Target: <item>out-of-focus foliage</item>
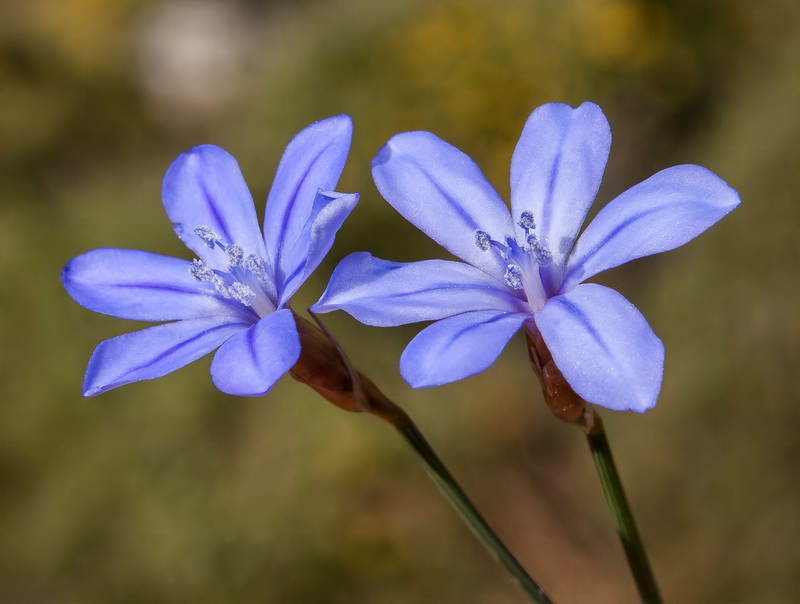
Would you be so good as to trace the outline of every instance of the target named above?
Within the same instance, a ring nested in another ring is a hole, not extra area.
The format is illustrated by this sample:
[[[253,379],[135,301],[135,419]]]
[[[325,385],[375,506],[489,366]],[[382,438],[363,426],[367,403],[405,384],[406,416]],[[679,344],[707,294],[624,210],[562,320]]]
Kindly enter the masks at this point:
[[[201,141],[223,145],[238,157],[260,206],[281,152],[292,134],[316,119],[344,111],[355,119],[354,147],[340,189],[362,192],[362,199],[327,260],[301,291],[298,308],[317,299],[336,260],[356,249],[399,261],[435,257],[442,253],[383,203],[369,179],[369,160],[390,135],[405,129],[429,129],[473,156],[503,194],[514,143],[529,112],[544,101],[600,103],[616,137],[598,205],[661,168],[680,163],[702,163],[740,190],[743,206],[690,246],[598,277],[633,300],[667,344],[667,364],[661,402],[647,415],[604,414],[617,458],[667,600],[692,602],[797,601],[800,524],[797,476],[800,385],[795,366],[800,355],[798,211],[800,133],[798,12],[792,1],[693,0],[509,0],[237,2],[230,0],[30,0],[0,2],[0,426],[0,601],[517,602],[521,598],[499,567],[479,548],[394,433],[371,418],[343,414],[288,378],[264,399],[229,398],[214,390],[202,362],[154,382],[131,385],[88,401],[79,397],[83,369],[94,344],[132,327],[78,308],[61,289],[57,273],[71,256],[103,245],[185,255],[160,207],[160,177],[176,154]],[[398,355],[416,328],[372,330],[339,313],[325,318],[357,363],[412,414],[492,523],[556,601],[633,601],[635,595],[581,436],[547,415],[520,341],[514,341],[494,368],[462,384],[413,392],[397,376]]]

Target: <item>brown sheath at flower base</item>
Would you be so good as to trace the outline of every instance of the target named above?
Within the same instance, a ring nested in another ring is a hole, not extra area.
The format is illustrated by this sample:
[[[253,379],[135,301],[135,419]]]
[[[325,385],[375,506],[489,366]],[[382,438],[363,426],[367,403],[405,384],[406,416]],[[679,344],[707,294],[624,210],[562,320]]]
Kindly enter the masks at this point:
[[[293,378],[309,386],[334,405],[346,411],[370,413],[398,427],[411,421],[405,412],[385,396],[370,379],[353,367],[345,355],[328,334],[318,327],[294,313],[301,344],[300,358],[290,371]]]
[[[530,364],[539,379],[546,404],[553,414],[564,422],[578,426],[589,435],[598,428],[598,418],[594,413],[592,406],[578,395],[574,391],[553,360],[549,350],[541,336],[540,332],[533,327],[534,335],[530,333],[529,329],[526,325],[525,333],[528,347]]]

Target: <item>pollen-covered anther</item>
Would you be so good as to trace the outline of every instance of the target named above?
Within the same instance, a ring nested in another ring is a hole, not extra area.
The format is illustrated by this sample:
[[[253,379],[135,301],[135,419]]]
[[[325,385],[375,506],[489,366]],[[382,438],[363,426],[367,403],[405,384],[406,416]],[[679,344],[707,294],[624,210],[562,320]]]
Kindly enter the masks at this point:
[[[266,284],[268,281],[267,265],[262,257],[252,254],[244,260],[244,267],[258,279],[262,283]]]
[[[535,222],[533,214],[529,211],[523,211],[517,224],[527,231],[535,228]]]
[[[213,249],[217,243],[221,240],[221,237],[208,226],[200,226],[194,229],[194,233],[203,240],[206,246]]]
[[[488,234],[484,231],[480,230],[475,230],[475,242],[478,248],[484,251],[488,251],[491,247],[491,240]]]
[[[537,263],[542,266],[548,266],[552,261],[552,255],[547,248],[543,246],[538,238],[535,234],[529,233],[526,239],[529,251]]]
[[[213,271],[201,260],[195,259],[190,263],[189,270],[192,277],[198,281],[210,282],[214,274]]]
[[[520,290],[524,289],[523,282],[523,275],[521,269],[516,264],[508,264],[504,277],[505,281],[509,287],[516,290]]]
[[[233,282],[228,289],[229,295],[241,303],[246,305],[250,305],[250,300],[256,297],[256,293],[248,286],[240,282]]]
[[[235,267],[241,266],[243,262],[244,258],[244,252],[242,248],[237,245],[233,244],[225,247],[225,252],[228,258],[230,266]]]

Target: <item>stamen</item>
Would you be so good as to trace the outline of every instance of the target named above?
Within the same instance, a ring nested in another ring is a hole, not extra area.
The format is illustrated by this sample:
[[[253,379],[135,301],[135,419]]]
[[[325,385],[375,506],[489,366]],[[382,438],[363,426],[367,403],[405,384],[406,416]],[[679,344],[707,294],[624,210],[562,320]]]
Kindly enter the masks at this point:
[[[214,274],[213,272],[202,260],[194,259],[189,266],[189,271],[192,277],[199,281],[204,282],[202,281],[210,282]]]
[[[228,289],[229,295],[241,303],[246,305],[250,305],[250,299],[254,298],[256,294],[250,287],[240,282],[234,282]]]
[[[478,248],[485,252],[491,248],[491,240],[488,234],[484,231],[480,230],[476,230],[475,235],[475,242]]]
[[[235,267],[241,266],[243,262],[244,254],[243,249],[237,245],[233,244],[225,247],[225,252],[228,258],[230,266]]]
[[[220,294],[226,298],[232,297],[225,284],[224,279],[205,264],[202,260],[195,259],[190,263],[189,270],[192,277],[199,281],[211,283]]]
[[[269,283],[268,278],[266,262],[259,256],[251,254],[244,261],[244,267],[254,275],[261,283],[265,284]]]
[[[552,255],[545,247],[540,247],[540,248],[533,250],[535,257],[537,263],[542,266],[548,266],[552,261]]]
[[[543,246],[538,238],[535,234],[529,234],[527,237],[527,243],[534,258],[537,263],[542,266],[548,266],[552,261],[552,254]]]
[[[529,211],[523,211],[517,224],[523,228],[527,230],[531,230],[535,228],[535,222],[533,214]]]
[[[214,248],[216,243],[220,241],[220,236],[213,231],[210,227],[206,226],[201,226],[194,229],[194,233],[203,240],[206,245],[210,248]]]
[[[512,289],[519,290],[523,289],[522,272],[518,266],[514,264],[508,264],[504,277],[505,281]]]

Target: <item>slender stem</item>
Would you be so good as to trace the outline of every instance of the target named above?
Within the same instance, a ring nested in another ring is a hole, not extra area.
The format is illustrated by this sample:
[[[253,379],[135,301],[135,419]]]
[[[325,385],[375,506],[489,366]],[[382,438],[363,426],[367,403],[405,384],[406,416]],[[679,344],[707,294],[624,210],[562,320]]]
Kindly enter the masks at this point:
[[[660,604],[662,600],[658,588],[630,507],[624,492],[622,484],[614,462],[610,447],[603,424],[599,416],[595,414],[593,427],[587,434],[587,438],[605,496],[613,516],[618,533],[642,601],[649,604]]]
[[[316,315],[311,313],[318,326],[315,326],[295,314],[295,319],[302,345],[300,358],[291,371],[293,377],[311,387],[327,400],[342,409],[353,412],[365,412],[385,421],[394,427],[418,454],[430,476],[484,546],[510,573],[531,601],[540,604],[552,604],[545,592],[527,573],[489,526],[439,458],[407,413],[382,393],[372,381],[353,367],[344,351]]]
[[[419,456],[430,476],[474,533],[487,549],[509,572],[531,601],[540,604],[551,604],[552,602],[542,588],[535,582],[489,526],[436,454],[410,417],[406,415],[402,421],[391,422]]]

